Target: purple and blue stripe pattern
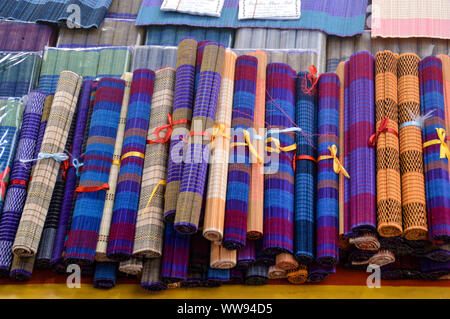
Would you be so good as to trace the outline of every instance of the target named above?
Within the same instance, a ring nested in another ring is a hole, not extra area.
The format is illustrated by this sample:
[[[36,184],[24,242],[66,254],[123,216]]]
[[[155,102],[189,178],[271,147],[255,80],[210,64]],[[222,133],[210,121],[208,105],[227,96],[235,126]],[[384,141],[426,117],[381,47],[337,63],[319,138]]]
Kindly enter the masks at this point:
[[[264,195],[263,252],[268,255],[275,255],[282,252],[293,253],[294,247],[294,174],[292,162],[293,152],[282,151],[278,152],[268,152],[269,161],[265,162]],[[295,83],[296,73],[290,66],[280,63],[272,63],[267,66],[266,112],[265,119],[268,132],[268,137],[277,138],[280,142],[281,147],[288,147],[295,143],[294,133],[290,132],[280,133],[270,133],[272,129],[286,129],[294,126],[295,110]],[[276,149],[276,147],[271,142],[271,147]]]
[[[161,277],[166,283],[172,283],[187,280],[188,274],[189,256],[191,237],[190,235],[183,235],[176,232],[172,223],[166,223],[164,241],[164,247],[162,256]]]
[[[26,198],[27,192],[27,186],[33,163],[31,162],[24,163],[20,162],[21,159],[26,160],[32,159],[36,149],[41,123],[41,117],[46,96],[43,92],[34,91],[29,94],[27,103],[24,110],[22,126],[19,137],[18,144],[10,176],[10,184],[6,190],[6,194],[4,208],[0,218],[0,274],[8,275],[12,262],[12,247]]]
[[[441,144],[437,143],[423,148],[424,160],[427,213],[429,239],[449,243],[450,241],[450,189],[448,165],[448,157],[441,158]],[[421,106],[421,115],[428,114],[432,115],[424,121],[422,132],[423,144],[434,140],[439,142],[438,129],[444,130],[446,126],[445,119],[445,108],[443,92],[443,85],[442,62],[438,57],[426,57],[419,64],[419,75]],[[446,132],[447,137],[449,132]]]
[[[145,154],[147,133],[150,119],[150,112],[154,86],[155,74],[152,70],[146,69],[134,70],[130,93],[130,97],[123,143],[120,168],[117,185],[113,212],[108,242],[107,257],[113,260],[121,261],[131,258],[133,249],[141,183]]]
[[[338,243],[339,211],[339,175],[335,173],[333,167],[334,159],[326,157],[318,162],[317,177],[317,199],[316,222],[316,260],[320,265],[331,267],[337,264],[339,254]],[[330,156],[330,148],[334,146],[338,151],[337,156],[339,156],[339,151],[338,147],[339,143],[339,79],[337,75],[333,73],[325,73],[320,76],[318,83],[318,152],[319,160],[323,156]]]
[[[296,108],[295,112],[297,125],[303,130],[304,134],[296,134],[296,140],[297,148],[296,152],[295,169],[295,205],[294,228],[294,257],[302,264],[310,264],[315,259],[315,221],[317,164],[314,160],[317,156],[317,90],[307,91],[313,84],[306,72],[301,72],[297,74],[296,99]],[[307,156],[311,158],[297,158],[300,156]]]
[[[89,135],[85,152],[83,169],[80,179],[78,190],[82,187],[92,191],[83,191],[77,192],[75,206],[71,222],[71,227],[66,244],[65,260],[69,263],[90,264],[94,262],[99,230],[106,193],[104,186],[108,183],[119,121],[122,102],[125,86],[125,81],[111,78],[105,78],[99,81],[95,96],[95,100],[90,124]]]
[[[231,250],[243,248],[246,242],[248,206],[251,165],[248,146],[243,146],[242,143],[246,143],[243,131],[248,130],[253,126],[254,116],[257,72],[258,61],[256,57],[248,56],[244,55],[236,59],[236,65],[233,102],[233,109],[231,125],[234,133],[231,137],[231,143],[240,143],[231,147],[229,158],[228,181],[227,186],[224,231],[222,245],[227,249]]]
[[[52,266],[54,266],[62,261],[64,246],[68,230],[69,220],[73,211],[73,209],[75,190],[78,178],[76,169],[73,165],[69,165],[66,174],[66,181],[58,225],[56,232],[54,245],[52,253],[52,257],[50,262]],[[71,150],[71,156],[70,161],[77,160],[81,163],[82,146],[86,129],[88,122],[88,115],[91,104],[91,92],[93,88],[93,80],[85,80],[82,85],[78,108],[78,111],[73,142]],[[82,171],[80,167],[78,174]]]
[[[270,19],[254,19],[238,20],[239,6],[239,0],[225,0],[223,8],[220,17],[201,16],[162,11],[160,9],[163,0],[143,0],[143,2],[136,21],[136,25],[185,25],[212,28],[240,28],[247,27],[293,29],[308,29],[321,30],[327,33],[342,36],[352,36],[357,34],[361,34],[364,30],[368,0],[301,0],[301,15],[299,19],[278,20]]]
[[[376,233],[376,178],[375,149],[369,146],[369,138],[375,131],[374,57],[369,52],[360,52],[351,56],[345,65],[345,87],[344,137],[345,149],[343,165],[347,170],[351,178],[344,180],[344,212],[345,236],[358,236],[365,233]]]

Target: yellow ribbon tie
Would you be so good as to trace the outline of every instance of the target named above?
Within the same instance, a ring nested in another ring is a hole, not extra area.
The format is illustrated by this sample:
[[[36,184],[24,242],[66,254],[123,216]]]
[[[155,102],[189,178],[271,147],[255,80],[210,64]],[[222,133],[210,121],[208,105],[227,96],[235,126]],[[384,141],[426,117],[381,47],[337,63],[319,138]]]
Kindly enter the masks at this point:
[[[441,144],[440,149],[440,158],[442,159],[446,157],[447,157],[447,160],[450,160],[450,151],[446,142],[446,133],[445,129],[441,128],[436,128],[440,144]]]
[[[145,157],[146,156],[142,153],[133,151],[134,152],[129,152],[125,154],[121,157],[121,161],[122,161],[126,158],[131,157],[138,157],[144,159]]]
[[[226,139],[230,140],[230,136],[227,134],[226,133],[226,127],[224,124],[220,123],[221,124],[215,124],[213,127],[213,134],[211,138],[211,142],[213,142],[216,137],[220,136]]]
[[[318,161],[329,159],[333,159],[333,169],[336,174],[340,174],[342,172],[343,175],[349,179],[350,179],[350,177],[348,173],[340,162],[337,156],[337,147],[334,143],[331,147],[329,146],[328,148],[331,154],[332,155],[327,155],[319,156]]]
[[[120,162],[121,164],[120,160],[113,160],[112,163],[112,165],[115,165],[120,166]]]
[[[164,185],[164,187],[167,183],[167,181],[165,180],[161,180],[161,181],[157,183],[153,190],[147,203],[144,209],[144,211],[146,211],[148,207],[154,196],[155,195],[157,190],[160,185]]]
[[[265,143],[267,144],[271,142],[275,145],[275,148],[270,146],[266,146],[267,153],[268,152],[274,152],[279,153],[282,151],[287,152],[291,151],[296,150],[296,146],[297,147],[295,143],[291,145],[283,147],[281,147],[280,141],[277,139],[272,137],[268,137]]]
[[[257,159],[258,164],[262,164],[263,161],[253,145],[251,143],[250,133],[246,130],[243,130],[244,137],[246,142],[235,142],[230,144],[230,147],[239,146],[246,146],[249,148],[249,152]]]

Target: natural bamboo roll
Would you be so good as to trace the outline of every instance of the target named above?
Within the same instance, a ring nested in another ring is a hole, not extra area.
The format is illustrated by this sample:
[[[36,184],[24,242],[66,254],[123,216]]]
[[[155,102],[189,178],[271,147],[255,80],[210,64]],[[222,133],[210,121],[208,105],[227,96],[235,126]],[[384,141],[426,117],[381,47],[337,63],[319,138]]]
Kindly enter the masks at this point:
[[[263,232],[264,198],[263,200],[264,188],[264,169],[263,165],[258,163],[255,158],[252,158],[252,162],[250,182],[249,195],[247,222],[247,239],[256,240],[262,238]],[[260,136],[264,136],[265,120],[265,107],[266,85],[266,78],[267,56],[264,51],[257,51],[248,55],[256,57],[258,61],[256,89],[255,94],[255,107],[253,124],[254,132]],[[262,140],[254,139],[254,146],[261,158],[264,158],[264,144]]]
[[[229,48],[225,53],[220,91],[217,111],[215,121],[214,138],[212,142],[211,165],[210,163],[203,229],[203,236],[207,239],[214,242],[222,241],[224,226],[226,193],[227,185],[229,148],[230,142],[229,138],[232,113],[236,56]]]
[[[427,224],[426,209],[425,186],[422,141],[421,130],[420,123],[416,123],[421,113],[420,108],[420,99],[418,69],[418,64],[420,59],[417,55],[410,53],[406,53],[399,56],[397,64],[398,82],[399,131],[400,147],[400,162],[402,194],[402,207],[404,234],[405,239],[413,240],[426,239],[428,230]]]
[[[401,235],[403,231],[402,224],[401,195],[401,189],[399,159],[398,123],[397,86],[397,54],[387,51],[377,52],[375,59],[376,129],[377,130],[373,142],[376,143],[377,171],[376,179],[377,185],[377,229],[379,234],[384,237],[392,237]]]
[[[299,265],[297,261],[294,258],[292,254],[286,253],[281,253],[276,256],[276,265],[277,267],[286,271],[289,271],[297,269]]]
[[[223,246],[215,244],[216,243],[211,242],[210,263],[210,267],[216,269],[230,269],[236,267],[237,257],[237,250],[226,250]]]

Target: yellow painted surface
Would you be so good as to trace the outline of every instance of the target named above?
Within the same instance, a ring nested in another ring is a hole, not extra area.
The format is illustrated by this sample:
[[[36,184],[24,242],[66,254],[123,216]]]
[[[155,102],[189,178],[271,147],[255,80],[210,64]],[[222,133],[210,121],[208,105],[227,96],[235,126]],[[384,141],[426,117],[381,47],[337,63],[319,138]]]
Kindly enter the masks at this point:
[[[427,299],[450,299],[450,287],[413,287],[415,286],[370,288],[359,286],[310,285],[305,286],[283,285],[249,286],[230,286],[226,285],[218,288],[212,288],[170,289],[163,292],[154,294],[145,291],[137,284],[121,284],[110,290],[95,289],[91,285],[85,284],[80,288],[69,289],[63,284],[32,284],[30,285],[0,285],[0,298],[32,298],[45,299],[64,298],[68,299],[87,298],[95,299],[100,298],[119,299],[196,299],[212,298],[223,299],[244,299],[248,298],[255,299],[322,299],[335,298],[354,299],[365,298],[386,299],[390,298]]]

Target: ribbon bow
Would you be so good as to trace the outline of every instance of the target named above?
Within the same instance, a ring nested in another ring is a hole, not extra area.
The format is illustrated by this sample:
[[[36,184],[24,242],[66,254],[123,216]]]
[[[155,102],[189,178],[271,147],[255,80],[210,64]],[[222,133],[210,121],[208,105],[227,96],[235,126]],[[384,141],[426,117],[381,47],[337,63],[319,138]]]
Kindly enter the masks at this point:
[[[245,143],[239,142],[231,143],[230,145],[231,147],[238,146],[246,146],[249,148],[249,152],[255,157],[258,163],[258,164],[262,164],[263,161],[255,148],[251,143],[251,139],[250,132],[247,130],[243,130],[243,134],[246,142]]]
[[[225,124],[221,123],[219,124],[215,124],[213,127],[213,134],[211,138],[211,142],[213,142],[216,137],[219,136],[229,140],[230,138],[231,137],[227,134],[226,133],[226,128]]]
[[[381,122],[379,127],[377,131],[369,138],[369,146],[374,147],[378,138],[379,135],[384,132],[389,132],[394,134],[398,136],[397,132],[393,129],[387,127],[389,120],[389,118],[384,118]]]
[[[337,147],[334,143],[333,145],[328,147],[328,151],[329,150],[331,155],[327,155],[321,156],[318,158],[318,162],[319,161],[327,159],[333,159],[333,169],[336,174],[340,174],[342,172],[344,176],[350,179],[350,177],[348,173],[340,162],[337,156]]]
[[[280,141],[277,139],[272,137],[268,137],[265,142],[266,144],[271,143],[273,143],[275,147],[267,146],[266,147],[267,152],[274,152],[279,153],[282,151],[287,152],[291,151],[296,150],[296,146],[297,147],[295,143],[291,145],[283,147],[281,145]]]
[[[317,70],[315,66],[314,65],[310,65],[309,68],[310,73],[307,74],[307,78],[312,84],[310,88],[306,87],[306,84],[304,89],[303,87],[303,92],[306,94],[310,95],[316,87],[319,79],[319,77],[317,77]]]
[[[62,153],[55,153],[51,154],[47,153],[41,153],[43,152],[39,153],[37,159],[31,159],[27,160],[21,159],[20,161],[23,163],[38,161],[42,160],[43,159],[47,159],[51,158],[60,163],[65,161],[69,159],[69,157],[66,153],[60,152]]]
[[[173,132],[173,129],[174,125],[181,124],[188,124],[190,120],[184,119],[178,120],[174,122],[173,121],[172,116],[169,112],[168,117],[168,124],[162,125],[155,128],[154,132],[158,139],[154,140],[147,140],[147,144],[151,144],[162,143],[162,144],[167,143],[170,139]],[[167,129],[167,131],[165,137],[163,138],[160,136],[160,132],[164,130]]]
[[[440,144],[440,158],[442,159],[446,157],[447,157],[447,160],[450,160],[450,151],[446,142],[446,134],[445,129],[441,128],[436,128],[436,129]]]

